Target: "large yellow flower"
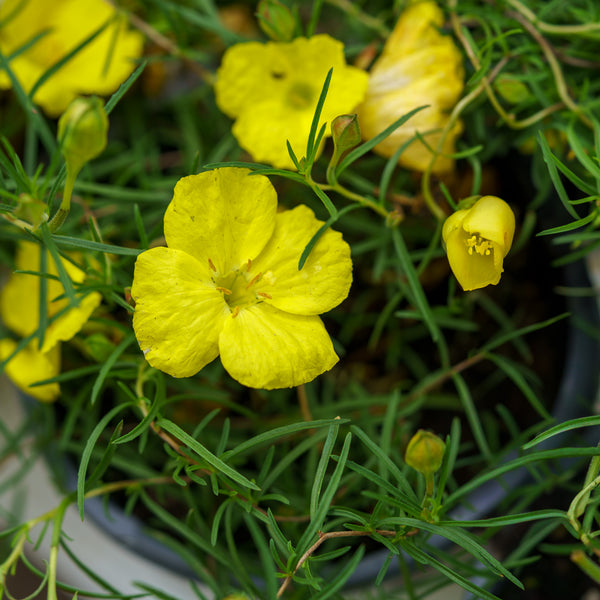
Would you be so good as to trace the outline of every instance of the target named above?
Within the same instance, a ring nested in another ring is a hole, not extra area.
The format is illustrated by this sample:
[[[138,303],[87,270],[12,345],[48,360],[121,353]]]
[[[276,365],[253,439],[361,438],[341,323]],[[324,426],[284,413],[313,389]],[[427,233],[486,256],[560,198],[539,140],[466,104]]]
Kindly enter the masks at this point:
[[[81,50],[40,86],[32,100],[52,116],[58,116],[76,96],[83,94],[98,94],[103,95],[111,93],[129,76],[135,66],[134,60],[141,55],[143,47],[143,36],[138,32],[129,30],[125,19],[110,3],[102,0],[0,0],[0,51],[7,58],[16,53],[10,61],[10,67],[25,90],[29,92],[41,76],[52,66],[62,59],[104,24],[110,22],[99,35]],[[0,69],[0,88],[8,88],[11,84],[8,75]],[[32,45],[22,52],[17,51],[35,39],[40,36]]]
[[[409,5],[401,15],[380,56],[371,69],[367,94],[364,103],[358,107],[359,122],[364,137],[370,140],[399,118],[417,107],[428,105],[375,147],[375,151],[386,157],[392,156],[396,150],[419,132],[435,151],[441,139],[441,132],[448,122],[448,115],[460,97],[464,86],[464,74],[461,54],[450,37],[440,34],[438,30],[444,19],[442,11],[435,2],[426,0]],[[400,156],[399,163],[406,168],[425,171],[433,157],[430,149],[416,138]],[[442,153],[448,155],[454,153],[455,141],[462,130],[462,124],[458,121],[450,130],[442,146]],[[441,173],[451,169],[454,161],[444,156],[439,156],[434,163],[433,173]]]
[[[268,163],[280,168],[294,168],[285,144],[288,139],[298,158],[304,155],[317,102],[328,71],[333,68],[332,78],[321,116],[320,125],[343,113],[350,113],[362,100],[366,90],[368,78],[365,71],[346,65],[343,44],[327,35],[316,35],[309,39],[297,38],[288,43],[272,42],[265,43],[253,42],[237,44],[226,51],[217,74],[215,89],[217,105],[226,114],[235,119],[233,133],[242,148],[250,154],[254,160]]]
[[[298,259],[312,236],[322,225],[309,208],[302,206],[278,214],[276,193],[267,177],[251,174],[247,169],[223,168],[182,178],[176,185],[173,198],[164,216],[164,232],[168,247],[151,248],[137,258],[131,295],[136,302],[133,325],[140,346],[149,364],[175,377],[192,376],[220,354],[223,365],[232,377],[250,387],[270,389],[295,386],[309,381],[329,369],[338,361],[329,336],[318,315],[335,307],[347,296],[352,281],[352,266],[349,247],[338,232],[329,230],[321,236],[302,269],[298,270]]]
[[[515,227],[515,219],[513,211],[505,201],[495,196],[483,196],[468,208],[459,209],[447,218],[443,226],[442,234],[450,266],[459,283],[465,291],[477,289],[498,283],[503,271],[503,259],[511,248]]]
[[[79,299],[79,306],[71,307],[61,283],[57,279],[47,278],[47,312],[49,323],[45,331],[43,346],[39,348],[35,339],[24,349],[11,359],[5,370],[15,384],[31,395],[41,400],[48,401],[56,398],[60,392],[57,384],[50,384],[38,387],[28,387],[32,383],[50,378],[58,374],[60,367],[60,342],[69,340],[80,330],[101,301],[101,294],[93,291]],[[0,294],[0,315],[4,324],[19,336],[26,337],[36,332],[39,326],[40,277],[32,273],[13,273]],[[15,261],[17,270],[21,271],[40,272],[40,246],[32,242],[23,242],[18,246]],[[85,272],[64,258],[61,263],[74,283],[82,283],[85,277]],[[9,339],[0,340],[0,360],[4,360],[10,356],[16,347],[16,343]],[[57,277],[57,269],[52,259],[47,257],[47,271],[49,275]]]

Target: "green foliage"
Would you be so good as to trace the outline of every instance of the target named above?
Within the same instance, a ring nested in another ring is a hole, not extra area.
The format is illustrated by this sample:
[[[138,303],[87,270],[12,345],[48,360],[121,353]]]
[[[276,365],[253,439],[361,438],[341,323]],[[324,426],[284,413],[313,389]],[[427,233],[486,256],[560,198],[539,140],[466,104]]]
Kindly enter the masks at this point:
[[[231,121],[217,109],[211,85],[224,48],[260,36],[250,6],[199,0],[124,2],[143,26],[153,49],[106,103],[111,130],[106,151],[84,167],[73,187],[73,201],[59,233],[47,224],[59,210],[66,172],[56,141],[56,123],[34,107],[32,94],[101,33],[102,27],[40,77],[27,94],[2,53],[0,66],[13,87],[1,95],[2,110],[19,118],[0,120],[0,261],[12,272],[16,245],[27,239],[46,249],[39,266],[38,329],[21,339],[2,326],[0,337],[14,340],[17,346],[0,363],[2,369],[31,343],[42,344],[55,318],[48,314],[48,281],[59,279],[69,306],[78,306],[84,293],[100,292],[103,304],[75,337],[62,345],[62,372],[36,384],[60,383],[63,393],[57,404],[29,406],[25,421],[14,430],[0,419],[0,462],[18,460],[18,473],[0,471],[0,494],[7,493],[30,472],[36,458],[47,456],[65,490],[60,502],[42,515],[20,515],[15,505],[2,505],[0,597],[11,597],[7,578],[20,561],[51,590],[97,598],[172,597],[168,590],[139,581],[139,595],[124,593],[78,556],[63,525],[70,506],[87,519],[89,502],[101,498],[142,519],[148,535],[179,555],[192,598],[221,598],[241,591],[249,598],[344,598],[366,557],[378,556],[363,597],[425,598],[452,582],[480,598],[495,599],[500,580],[520,591],[528,582],[524,575],[541,553],[570,559],[591,581],[600,582],[598,523],[600,448],[585,434],[600,424],[600,417],[591,413],[594,396],[572,398],[584,416],[556,423],[553,410],[568,327],[583,328],[598,347],[598,321],[573,315],[565,297],[585,298],[597,293],[590,285],[565,286],[558,267],[573,269],[600,245],[600,83],[597,52],[600,16],[596,2],[549,0],[489,2],[446,0],[443,32],[455,40],[464,58],[468,85],[453,116],[465,129],[456,149],[457,174],[439,178],[407,172],[397,160],[424,136],[418,133],[385,159],[374,152],[375,146],[428,108],[416,105],[387,128],[330,162],[333,150],[319,121],[335,73],[316,83],[320,92],[306,148],[287,148],[297,170],[276,169],[250,160],[231,134]],[[148,366],[132,332],[130,287],[137,255],[163,242],[162,218],[177,180],[188,174],[224,166],[240,166],[272,179],[284,208],[309,204],[323,223],[298,258],[299,271],[329,227],[341,232],[352,248],[354,283],[349,299],[323,317],[341,361],[331,372],[295,390],[248,390],[231,379],[216,359],[193,378],[174,379]],[[517,237],[499,286],[464,294],[451,276],[441,240],[441,219],[466,196],[501,194],[517,212]],[[308,36],[324,31],[343,40],[348,56],[357,57],[370,45],[379,52],[405,3],[316,1],[310,4],[286,2]],[[429,429],[446,442],[441,469],[428,481],[403,461],[407,443],[418,428]],[[56,555],[65,553],[94,580],[101,592],[57,582]],[[470,509],[494,481],[506,488],[503,500],[482,515]],[[43,569],[28,561],[26,549],[47,541],[50,549]],[[512,531],[526,532],[498,557],[488,549]],[[86,273],[85,283],[73,282],[62,261],[75,261]],[[103,360],[90,351],[89,338],[98,333],[106,343]],[[227,25],[227,10],[238,10],[248,30]],[[383,591],[387,578],[402,576],[396,591]],[[567,544],[552,541],[557,530],[571,536]],[[526,473],[512,490],[510,476]],[[68,470],[75,468],[75,481],[65,484]],[[29,218],[42,205],[44,218]]]

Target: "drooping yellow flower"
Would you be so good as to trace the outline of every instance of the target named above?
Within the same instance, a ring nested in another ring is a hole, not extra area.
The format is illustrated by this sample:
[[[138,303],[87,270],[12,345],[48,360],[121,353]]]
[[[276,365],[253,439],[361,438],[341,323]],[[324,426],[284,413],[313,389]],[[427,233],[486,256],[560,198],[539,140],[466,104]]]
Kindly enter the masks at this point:
[[[509,251],[512,243],[515,227],[515,219],[513,211],[506,202],[496,196],[485,196],[480,198],[469,208],[459,209],[447,218],[443,226],[442,234],[450,266],[459,283],[465,291],[473,290],[498,283],[503,271],[503,260]]]
[[[28,387],[33,383],[58,375],[60,366],[60,342],[69,340],[81,329],[101,300],[100,292],[92,292],[80,298],[78,307],[71,307],[61,283],[57,279],[47,278],[47,311],[49,323],[45,331],[43,346],[39,348],[36,339],[11,359],[4,369],[17,386],[38,399],[48,401],[55,399],[59,393],[58,384],[49,384],[37,387]],[[13,273],[0,293],[0,315],[5,325],[19,336],[26,337],[36,332],[39,326],[40,276],[28,273]],[[40,268],[40,247],[32,242],[23,242],[18,245],[15,262],[17,270],[39,272]],[[81,283],[84,279],[84,272],[69,261],[62,260],[63,266],[74,283]],[[2,339],[0,343],[0,361],[9,357],[17,346],[12,339]],[[52,259],[47,257],[47,271],[49,275],[57,276],[57,270]]]
[[[134,60],[141,56],[143,45],[143,36],[138,32],[128,29],[126,20],[110,3],[103,0],[54,0],[51,4],[46,0],[3,0],[0,4],[0,51],[6,58],[16,53],[10,61],[10,67],[26,92],[30,91],[43,74],[83,42],[104,24],[108,23],[104,30],[41,85],[32,99],[51,116],[58,116],[76,96],[87,94],[105,95],[113,92],[131,73],[135,67]],[[0,88],[9,88],[11,83],[7,73],[0,69]],[[24,52],[16,52],[37,37],[41,36]]]
[[[333,366],[339,360],[319,315],[335,307],[347,296],[352,281],[352,266],[349,247],[338,232],[327,230],[314,247],[302,269],[298,271],[298,261],[306,245],[322,224],[305,205],[278,214],[276,192],[267,178],[239,168],[222,168],[182,178],[176,185],[173,198],[164,216],[164,230],[167,247],[151,248],[137,257],[131,294],[136,303],[133,324],[135,334],[149,364],[175,377],[192,376],[218,356],[231,376],[246,386],[269,389],[295,386],[310,381]]]
[[[54,377],[60,373],[60,346],[56,346],[46,353],[38,351],[35,340],[15,355],[6,365],[4,371],[17,387],[30,396],[42,402],[52,402],[60,396],[60,388],[58,383],[50,383],[37,386],[31,385]],[[0,340],[0,362],[5,360],[12,355],[18,344],[14,340],[7,338]]]
[[[461,54],[451,38],[440,33],[438,29],[444,21],[443,13],[434,1],[416,2],[408,6],[401,15],[380,56],[370,71],[369,84],[365,101],[357,109],[361,128],[364,138],[370,140],[403,115],[420,106],[429,105],[417,113],[374,148],[376,152],[386,157],[392,156],[397,149],[414,137],[417,131],[421,134],[432,149],[436,150],[440,142],[442,129],[447,125],[449,114],[461,95],[464,85],[464,73]],[[420,140],[415,139],[400,156],[399,164],[410,169],[425,171],[433,158],[432,152]],[[449,155],[455,151],[455,141],[462,131],[462,124],[458,120],[450,130],[441,149],[442,154]],[[432,171],[436,173],[448,172],[453,166],[453,160],[441,155],[436,158]]]
[[[233,133],[241,147],[249,153],[254,160],[271,164],[279,168],[294,168],[286,147],[287,139],[299,159],[304,155],[317,102],[329,69],[334,68],[319,126],[340,114],[352,112],[363,99],[367,85],[368,75],[360,69],[346,65],[343,44],[327,35],[316,35],[309,39],[297,38],[288,43],[272,42],[265,43],[253,42],[237,44],[226,51],[217,74],[215,89],[217,105],[226,114],[235,119]]]
[[[47,352],[61,341],[68,341],[80,330],[101,301],[101,293],[92,292],[80,298],[78,307],[71,307],[68,299],[64,297],[65,291],[59,279],[47,278],[47,310],[49,321],[44,337],[44,342],[40,352]],[[34,274],[22,273],[13,273],[0,294],[0,315],[5,325],[21,337],[26,337],[37,331],[39,324],[40,277]],[[15,262],[17,270],[39,272],[40,268],[40,246],[32,242],[23,242],[18,245]],[[63,258],[62,263],[68,275],[75,284],[84,282],[85,272],[69,261]],[[57,277],[57,270],[52,258],[47,257],[47,271],[49,275]]]

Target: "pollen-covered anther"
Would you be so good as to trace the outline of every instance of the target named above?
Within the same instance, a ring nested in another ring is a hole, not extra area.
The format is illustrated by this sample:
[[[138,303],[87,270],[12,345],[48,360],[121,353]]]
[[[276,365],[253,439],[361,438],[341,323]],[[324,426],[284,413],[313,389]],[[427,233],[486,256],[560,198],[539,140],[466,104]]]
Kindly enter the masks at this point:
[[[238,315],[240,311],[240,307],[238,306],[236,306],[232,312],[232,318],[236,318]]]
[[[253,260],[249,258],[246,266],[246,270],[248,273],[251,269],[252,261]]]
[[[263,292],[257,292],[257,296],[264,298],[271,299],[272,299],[272,296],[267,293]]]
[[[247,290],[253,285],[259,281],[262,277],[262,272],[260,272],[247,284],[246,289]]]
[[[232,293],[232,291],[224,287],[218,286],[215,289],[221,292],[225,295],[231,295]]]
[[[214,264],[210,258],[208,258],[208,260],[209,268],[214,272],[218,271],[217,270]]]
[[[480,236],[474,233],[471,237],[466,240],[469,255],[473,255],[474,250],[478,254],[488,256],[493,249],[492,243],[489,241],[484,239]]]

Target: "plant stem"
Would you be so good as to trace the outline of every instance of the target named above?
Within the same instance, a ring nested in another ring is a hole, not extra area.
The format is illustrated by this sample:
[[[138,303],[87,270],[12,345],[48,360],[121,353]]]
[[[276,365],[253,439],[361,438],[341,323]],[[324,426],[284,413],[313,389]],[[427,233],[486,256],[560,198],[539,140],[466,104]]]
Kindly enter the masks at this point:
[[[74,184],[78,173],[73,171],[67,162],[65,187],[64,188],[60,207],[48,223],[49,232],[54,233],[61,227],[69,213],[70,209],[71,200]]]
[[[276,597],[280,598],[283,594],[291,582],[293,576],[312,554],[319,548],[321,544],[330,539],[345,537],[363,537],[372,535],[374,533],[388,537],[394,537],[398,535],[398,531],[388,530],[362,531],[350,530],[336,531],[324,533],[319,531],[318,538],[314,544],[308,548],[298,561],[292,575],[288,575],[283,582],[279,589]],[[417,534],[417,530],[412,530],[403,535],[406,536]]]

